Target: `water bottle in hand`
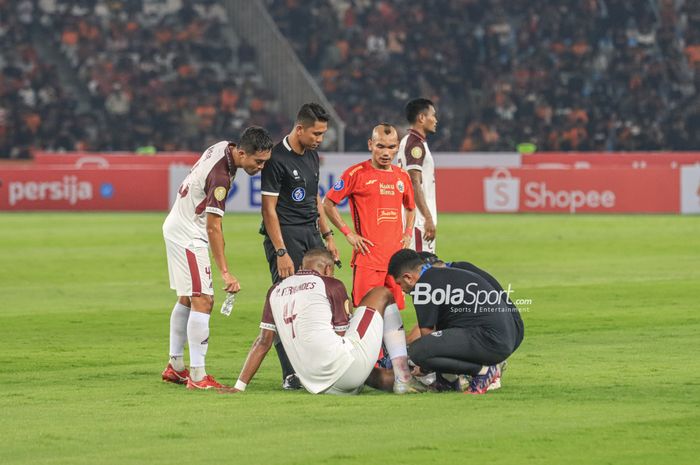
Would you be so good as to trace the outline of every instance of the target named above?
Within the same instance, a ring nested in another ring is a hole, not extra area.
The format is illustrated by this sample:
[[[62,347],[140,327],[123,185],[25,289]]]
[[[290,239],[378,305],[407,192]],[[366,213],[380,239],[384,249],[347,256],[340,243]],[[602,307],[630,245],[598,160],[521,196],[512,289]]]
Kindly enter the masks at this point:
[[[233,293],[228,293],[226,298],[223,303],[221,308],[221,312],[223,315],[230,316],[230,315],[232,311],[235,300],[235,294]]]

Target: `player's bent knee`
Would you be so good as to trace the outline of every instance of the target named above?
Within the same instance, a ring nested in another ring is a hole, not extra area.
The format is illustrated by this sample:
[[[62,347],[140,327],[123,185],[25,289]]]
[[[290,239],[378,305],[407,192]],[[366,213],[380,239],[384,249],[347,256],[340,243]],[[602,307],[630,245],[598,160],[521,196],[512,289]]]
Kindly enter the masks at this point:
[[[205,294],[196,297],[195,296],[191,297],[191,309],[203,313],[211,313],[213,306],[214,301],[213,296]]]
[[[408,356],[412,362],[421,367],[424,364],[428,357],[427,351],[425,349],[426,344],[422,337],[420,338],[408,346]]]
[[[386,287],[375,287],[368,292],[360,301],[360,306],[367,306],[376,310],[383,315],[384,309],[393,302],[393,295]]]

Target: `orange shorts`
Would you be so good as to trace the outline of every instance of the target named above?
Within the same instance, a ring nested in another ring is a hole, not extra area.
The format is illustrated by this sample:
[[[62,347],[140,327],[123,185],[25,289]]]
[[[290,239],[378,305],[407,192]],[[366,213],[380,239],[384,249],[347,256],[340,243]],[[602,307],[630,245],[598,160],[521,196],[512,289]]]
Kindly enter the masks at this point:
[[[372,289],[376,287],[384,287],[386,278],[387,272],[359,266],[355,266],[353,269],[353,279],[352,298],[354,307],[358,307],[362,298]]]

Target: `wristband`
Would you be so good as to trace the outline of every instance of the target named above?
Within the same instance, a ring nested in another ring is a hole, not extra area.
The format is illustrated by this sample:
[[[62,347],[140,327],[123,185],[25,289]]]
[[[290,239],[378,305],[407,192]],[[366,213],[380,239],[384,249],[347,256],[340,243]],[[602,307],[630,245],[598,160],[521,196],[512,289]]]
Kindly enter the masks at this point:
[[[239,378],[235,383],[234,388],[240,391],[245,391],[246,387],[247,387],[247,383],[242,382]]]
[[[334,235],[334,234],[333,230],[330,230],[325,233],[322,234],[322,238],[325,239],[327,239],[329,237]]]
[[[340,232],[344,234],[346,236],[351,233],[351,232],[350,228],[346,225],[344,225],[344,226],[340,228]]]

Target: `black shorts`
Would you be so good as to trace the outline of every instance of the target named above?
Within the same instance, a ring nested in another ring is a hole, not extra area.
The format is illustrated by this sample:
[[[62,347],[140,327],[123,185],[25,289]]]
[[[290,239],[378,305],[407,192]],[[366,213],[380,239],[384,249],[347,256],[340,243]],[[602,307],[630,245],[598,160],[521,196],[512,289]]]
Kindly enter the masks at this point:
[[[468,328],[450,328],[432,333],[421,337],[411,344],[408,351],[410,359],[419,366],[434,358],[443,358],[459,360],[479,365],[493,365],[501,362],[510,356],[514,349],[515,341],[498,341],[494,334],[481,327],[472,327]]]
[[[303,255],[309,250],[315,248],[325,248],[318,229],[315,223],[314,224],[297,226],[282,225],[281,230],[284,243],[288,253],[294,264],[295,271],[301,267]],[[266,257],[269,267],[273,284],[279,281],[279,276],[277,268],[277,259],[276,250],[273,245],[271,239],[266,235],[263,243]]]

